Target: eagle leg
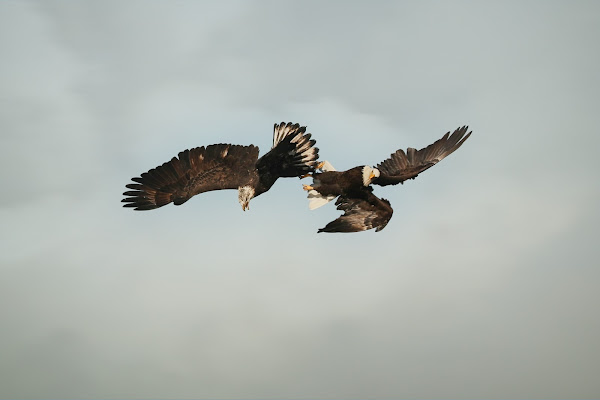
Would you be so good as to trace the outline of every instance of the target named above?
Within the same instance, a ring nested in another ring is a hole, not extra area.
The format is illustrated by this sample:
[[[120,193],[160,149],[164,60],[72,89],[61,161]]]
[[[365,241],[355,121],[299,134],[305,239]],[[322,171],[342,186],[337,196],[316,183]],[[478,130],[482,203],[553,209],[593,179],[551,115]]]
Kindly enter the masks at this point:
[[[312,186],[308,185],[303,185],[303,190],[308,191],[315,189]]]

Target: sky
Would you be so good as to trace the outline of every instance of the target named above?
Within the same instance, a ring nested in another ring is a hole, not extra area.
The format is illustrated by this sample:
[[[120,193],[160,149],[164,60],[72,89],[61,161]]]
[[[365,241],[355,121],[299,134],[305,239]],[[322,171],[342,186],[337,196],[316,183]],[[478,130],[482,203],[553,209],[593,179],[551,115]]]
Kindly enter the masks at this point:
[[[7,1],[0,2],[0,179],[0,398],[225,398],[427,398],[598,398],[600,394],[600,313],[599,269],[600,177],[595,161],[600,143],[600,52],[600,3],[592,1],[125,1]],[[214,143],[255,144],[265,153],[271,145],[274,122],[298,122],[314,135],[322,157],[339,169],[378,164],[399,148],[422,148],[463,124],[474,132],[458,151],[405,185],[376,187],[374,193],[391,201],[395,214],[384,231],[352,234],[317,234],[317,230],[339,215],[333,203],[311,212],[298,178],[283,179],[242,213],[235,191],[210,192],[181,205],[138,213],[120,206],[129,179],[161,164],[185,149]]]

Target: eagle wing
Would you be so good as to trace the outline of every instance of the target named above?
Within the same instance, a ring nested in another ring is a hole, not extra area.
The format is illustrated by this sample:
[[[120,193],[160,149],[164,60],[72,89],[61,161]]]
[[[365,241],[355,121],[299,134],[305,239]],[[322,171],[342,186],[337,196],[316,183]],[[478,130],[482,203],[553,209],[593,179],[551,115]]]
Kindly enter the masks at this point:
[[[408,179],[413,179],[420,173],[436,164],[459,148],[471,134],[471,132],[465,135],[468,129],[467,125],[457,129],[451,134],[448,132],[440,139],[425,148],[418,150],[409,147],[405,153],[401,148],[392,154],[389,158],[377,165],[380,172],[380,176],[372,182],[381,186],[391,185],[401,183]]]
[[[176,205],[181,205],[195,195],[208,191],[226,189],[236,189],[240,186],[247,184],[255,170],[259,149],[255,145],[246,146],[226,144],[217,144],[204,147],[199,147],[183,151],[169,161],[131,180],[135,182],[125,185],[130,190],[123,193],[127,197],[122,200],[124,207],[130,207],[136,210],[148,210],[157,208],[172,202]]]
[[[257,169],[262,176],[269,175],[275,179],[282,177],[297,177],[314,171],[317,164],[318,154],[319,149],[315,147],[316,141],[311,138],[311,134],[306,132],[306,127],[298,124],[286,123],[274,124],[273,143],[271,150],[260,158],[257,163]]]
[[[389,201],[385,199],[380,199],[369,191],[364,198],[353,198],[345,196],[340,196],[336,201],[337,209],[344,211],[344,214],[335,220],[329,223],[323,228],[318,230],[318,232],[358,232],[375,228],[377,232],[385,228],[392,216],[393,210]]]

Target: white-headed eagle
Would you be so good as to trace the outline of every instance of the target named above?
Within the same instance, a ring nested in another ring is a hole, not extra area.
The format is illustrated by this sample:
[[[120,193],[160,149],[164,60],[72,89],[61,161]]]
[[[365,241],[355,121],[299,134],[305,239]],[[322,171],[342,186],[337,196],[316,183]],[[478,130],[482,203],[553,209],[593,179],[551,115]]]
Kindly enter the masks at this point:
[[[249,200],[269,190],[279,177],[299,177],[315,171],[318,157],[318,148],[314,147],[316,142],[306,130],[298,124],[286,123],[274,124],[273,145],[270,151],[258,159],[259,149],[253,145],[217,144],[189,149],[181,152],[169,161],[132,179],[133,183],[125,185],[129,190],[122,194],[127,197],[123,199],[124,207],[130,207],[136,210],[151,210],[171,203],[181,205],[195,195],[213,190],[238,189],[238,199],[244,211],[249,209]]]
[[[420,150],[408,148],[406,153],[401,149],[392,154],[389,158],[374,167],[366,165],[357,167],[344,171],[337,171],[327,162],[320,163],[318,167],[322,172],[312,173],[313,185],[303,185],[308,194],[310,209],[315,209],[336,198],[337,209],[343,211],[343,215],[328,224],[317,232],[357,232],[375,228],[376,232],[384,229],[392,216],[393,210],[389,201],[374,195],[371,183],[382,186],[399,184],[409,179],[413,179],[420,173],[436,164],[459,148],[472,133],[465,134],[469,127],[465,126],[455,130],[451,135],[448,131],[443,137],[432,144]]]

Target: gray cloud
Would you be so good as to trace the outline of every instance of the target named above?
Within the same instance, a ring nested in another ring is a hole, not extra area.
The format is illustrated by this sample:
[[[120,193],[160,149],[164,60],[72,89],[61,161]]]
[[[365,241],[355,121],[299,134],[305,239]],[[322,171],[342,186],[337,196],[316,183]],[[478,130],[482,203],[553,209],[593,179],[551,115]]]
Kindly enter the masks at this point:
[[[600,322],[594,310],[598,300],[595,238],[600,214],[595,161],[599,56],[593,47],[598,33],[598,7],[594,2],[453,3],[241,2],[218,3],[72,2],[0,3],[0,51],[8,61],[0,64],[2,194],[0,201],[0,317],[4,323],[0,339],[0,396],[15,398],[62,397],[295,398],[596,397]],[[233,192],[207,193],[181,206],[139,214],[120,209],[120,194],[129,178],[159,164],[186,148],[225,141],[269,148],[272,123],[282,120],[299,121],[314,133],[323,156],[339,168],[378,162],[400,147],[423,147],[458,125],[469,123],[475,132],[462,149],[403,187],[378,188],[376,193],[391,200],[396,214],[384,232],[353,235],[316,235],[315,231],[338,215],[333,206],[309,212],[298,179],[285,180],[252,203],[250,212],[242,213]]]

